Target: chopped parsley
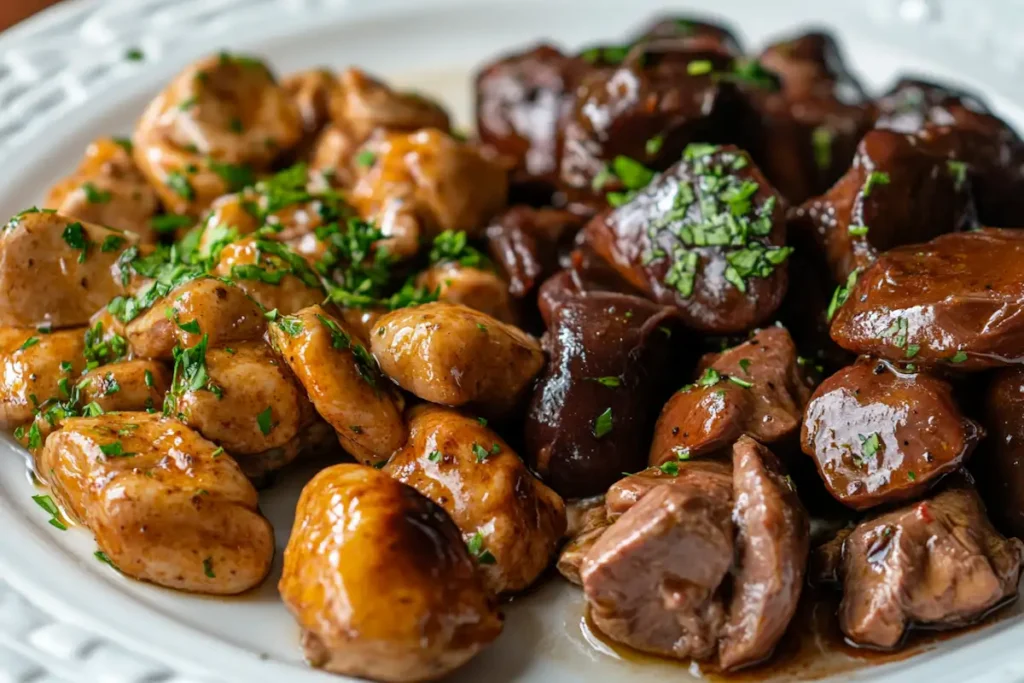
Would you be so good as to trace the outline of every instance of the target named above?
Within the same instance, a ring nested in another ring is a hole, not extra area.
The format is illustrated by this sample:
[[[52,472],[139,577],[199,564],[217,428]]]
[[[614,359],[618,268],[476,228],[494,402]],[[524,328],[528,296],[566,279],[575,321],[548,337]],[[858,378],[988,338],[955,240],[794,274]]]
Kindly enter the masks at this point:
[[[857,237],[861,237],[866,236],[869,232],[869,226],[863,225],[858,225],[852,224],[848,226],[848,231],[850,235]]]
[[[490,450],[486,449],[478,443],[474,442],[471,448],[472,451],[476,457],[478,463],[484,462],[487,458],[500,452],[500,445],[496,443],[491,446]]]
[[[645,151],[648,156],[654,156],[658,154],[662,148],[664,143],[664,135],[657,135],[648,139],[645,144]]]
[[[176,171],[168,173],[165,179],[165,184],[176,194],[186,200],[193,200],[195,197],[195,192],[189,180],[181,173]]]
[[[872,171],[868,176],[862,190],[862,197],[869,197],[875,185],[888,185],[891,181],[889,174],[881,171]]]
[[[117,251],[126,241],[126,239],[117,235],[107,235],[101,244],[101,252],[107,253]]]
[[[256,175],[249,166],[224,163],[217,162],[211,159],[207,163],[210,169],[222,179],[227,187],[229,192],[236,192],[248,186],[253,185],[256,181]]]
[[[295,337],[303,331],[303,323],[297,316],[280,316],[274,323],[286,334],[290,337]]]
[[[827,310],[827,319],[830,323],[836,312],[848,299],[853,290],[859,276],[859,269],[854,269],[848,276],[846,282],[835,290]]]
[[[741,369],[745,374],[749,375],[749,368],[751,364],[750,359],[743,358],[739,360],[738,364]]]
[[[107,203],[111,200],[112,196],[111,192],[98,190],[92,182],[84,182],[81,187],[88,203],[93,204]]]
[[[269,405],[264,411],[260,412],[257,416],[258,427],[263,435],[269,435],[275,425],[272,421],[272,410]]]
[[[621,379],[616,376],[607,376],[603,377],[599,377],[587,378],[598,383],[606,387],[615,388],[621,386]]]
[[[962,350],[958,350],[950,359],[950,362],[958,364],[964,362],[969,358],[966,352]]]
[[[180,228],[184,228],[192,226],[195,222],[192,218],[183,215],[169,214],[162,215],[153,217],[150,221],[150,227],[155,231],[159,233],[167,233],[176,231]]]
[[[154,388],[154,378],[152,373],[148,368],[144,372],[144,377],[145,385],[150,388]]]
[[[470,555],[477,560],[478,564],[487,565],[495,564],[496,560],[492,553],[485,548],[485,540],[483,534],[478,530],[470,539],[467,543],[467,548]]]
[[[678,476],[679,472],[679,466],[677,461],[668,461],[664,463],[658,468],[665,474],[674,477]]]
[[[217,578],[213,568],[213,562],[211,557],[208,557],[203,560],[202,564],[204,573],[205,576],[209,578]]]
[[[81,250],[78,260],[79,264],[85,262],[90,243],[80,222],[74,222],[67,225],[62,234],[63,240],[73,249]]]
[[[432,462],[438,462],[442,459],[442,454],[437,450],[433,450],[428,454],[427,459]]]
[[[881,446],[880,438],[878,433],[872,433],[866,436],[864,435],[857,435],[860,441],[861,451],[861,460],[865,461],[874,457]]]
[[[906,348],[905,356],[907,359],[911,359],[915,357],[919,353],[920,349],[920,345],[916,344],[909,344]]]
[[[119,572],[121,570],[116,566],[105,552],[98,550],[94,552],[94,557],[99,561],[108,565]]]
[[[602,438],[612,431],[613,427],[613,419],[611,407],[609,407],[602,412],[595,420],[593,428],[593,433],[594,437],[599,439]]]
[[[136,454],[132,452],[124,452],[122,442],[119,440],[110,443],[101,445],[100,450],[102,454],[108,457],[131,457]]]
[[[908,480],[911,481],[916,481],[916,475],[914,471],[908,471],[907,476]]]
[[[731,375],[727,377],[729,381],[740,386],[744,388],[749,388],[753,387],[753,383],[739,378]]]
[[[954,190],[958,192],[962,190],[967,179],[968,166],[964,161],[948,160],[946,163],[948,170],[954,180]]]
[[[811,140],[815,162],[817,167],[821,170],[826,170],[830,168],[832,164],[832,153],[833,143],[835,135],[831,130],[824,126],[819,126],[812,131]]]
[[[35,503],[50,515],[48,522],[50,525],[60,530],[67,530],[67,527],[60,518],[60,510],[49,495],[35,495],[31,497]]]
[[[449,262],[454,262],[467,267],[478,267],[486,260],[481,252],[468,243],[468,239],[465,231],[457,231],[447,230],[435,236],[429,256],[430,262],[434,264]]]
[[[19,346],[18,350],[21,351],[25,350],[39,343],[40,339],[39,337],[31,336],[27,339]]]
[[[141,61],[145,59],[144,52],[140,49],[136,47],[133,47],[126,50],[125,55],[125,59],[128,61]]]
[[[707,60],[696,60],[688,63],[686,68],[688,75],[703,75],[711,73],[713,70],[713,65],[711,61]]]
[[[356,164],[361,167],[366,168],[372,167],[376,161],[376,154],[370,150],[363,150],[356,155],[355,160]]]

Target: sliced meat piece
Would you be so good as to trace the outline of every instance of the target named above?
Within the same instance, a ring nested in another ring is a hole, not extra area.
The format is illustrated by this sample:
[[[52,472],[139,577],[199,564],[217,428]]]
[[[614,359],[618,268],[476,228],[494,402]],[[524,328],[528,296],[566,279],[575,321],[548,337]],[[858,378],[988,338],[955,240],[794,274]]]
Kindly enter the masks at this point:
[[[563,269],[548,277],[539,287],[537,293],[537,302],[540,315],[546,328],[550,328],[554,319],[553,312],[562,303],[580,296],[586,297],[591,293],[616,293],[643,297],[643,293],[622,278],[616,270],[601,258],[588,246],[584,244],[571,252],[562,262]]]
[[[568,541],[563,547],[557,560],[556,567],[560,574],[571,583],[581,587],[580,569],[584,556],[610,525],[603,499],[599,497],[594,499],[586,499],[592,503],[578,514],[579,519],[573,524],[572,514],[573,502],[567,505],[569,516]]]
[[[65,511],[95,534],[97,545],[124,575],[179,590],[220,595],[237,594],[259,585],[269,572],[274,553],[273,527],[259,512],[257,493],[233,459],[177,420],[143,412],[120,412],[90,418],[68,417],[59,429],[50,435],[36,461],[36,473],[48,484]]]
[[[136,233],[142,242],[151,243],[156,241],[157,234],[150,222],[159,210],[159,201],[156,193],[139,171],[131,155],[129,142],[100,137],[90,144],[81,163],[74,173],[51,188],[43,206],[75,219],[116,229]]]
[[[988,228],[976,231],[944,235],[927,243],[896,248],[880,256],[876,262],[837,291],[830,335],[840,346],[856,353],[880,356],[895,362],[911,360],[916,364],[946,364],[954,369],[973,370],[1024,362],[1024,231]]]
[[[719,663],[724,670],[733,670],[754,664],[767,658],[786,630],[796,610],[803,585],[809,550],[809,519],[794,486],[773,453],[752,438],[743,435],[733,447],[733,494],[735,499],[734,520],[737,530],[736,544],[738,569],[734,571],[734,588],[728,617],[719,646]]]
[[[746,342],[725,351],[703,358],[696,383],[673,395],[663,409],[656,426],[648,463],[654,467],[683,458],[706,456],[730,447],[740,434],[746,433],[765,443],[775,443],[793,438],[799,429],[804,407],[811,394],[812,384],[806,364],[802,364],[790,335],[784,328],[774,326],[757,331]]]
[[[295,524],[284,554],[284,568],[278,588],[283,600],[302,628],[302,645],[307,660],[315,667],[334,673],[397,683],[437,680],[462,665],[498,636],[503,625],[457,527],[439,506],[411,488],[372,468],[353,464],[339,464],[320,471],[304,488],[298,503]]]
[[[581,218],[567,211],[547,208],[536,209],[525,206],[514,206],[495,218],[485,232],[491,258],[500,266],[509,281],[508,292],[517,299],[523,299],[534,293],[541,282],[558,268],[558,249],[574,235],[583,222]]]
[[[840,627],[847,638],[857,645],[878,648],[897,648],[909,628],[919,626],[934,629],[961,627],[980,620],[993,608],[1016,596],[1024,545],[1019,540],[1002,538],[989,523],[982,501],[970,486],[961,482],[932,497],[860,523],[843,544],[842,563],[843,597],[839,613]]]
[[[701,332],[720,334],[742,332],[768,319],[776,311],[786,291],[786,261],[791,249],[785,246],[785,202],[744,152],[734,147],[688,146],[682,160],[659,176],[622,206],[592,219],[586,228],[587,242],[627,280],[656,301],[679,308],[687,325]]]
[[[316,410],[334,429],[343,448],[360,462],[371,465],[380,465],[405,443],[408,432],[403,416],[404,400],[401,394],[386,382],[375,361],[352,328],[319,306],[312,306],[290,316],[281,316],[268,327],[269,340],[301,384]]]
[[[931,140],[885,130],[872,130],[859,143],[852,165],[843,177],[823,195],[809,200],[793,212],[789,225],[794,232],[802,232],[812,240],[828,262],[835,282],[844,282],[854,269],[862,269],[874,261],[878,254],[898,246],[925,241],[942,234],[975,228],[977,223],[970,185],[957,171],[958,167],[950,164],[947,146],[942,140]]]
[[[158,411],[162,408],[165,395],[171,387],[172,375],[167,366],[156,361],[139,359],[118,362],[100,366],[85,373],[77,383],[80,393],[80,401],[83,406],[95,402],[104,412],[151,411]]]
[[[814,459],[821,477],[832,496],[849,507],[860,510],[921,496],[945,475],[960,468],[984,434],[984,430],[976,423],[963,415],[954,401],[951,384],[924,373],[900,372],[885,362],[863,357],[856,363],[828,378],[816,389],[807,407],[801,432],[802,450]]]
[[[826,191],[848,167],[858,142],[872,124],[872,111],[863,89],[845,65],[837,43],[831,35],[815,31],[798,35],[771,44],[760,54],[759,63],[780,77],[781,89],[747,88],[747,93],[762,122],[762,141],[755,156],[766,175],[790,202],[797,203]]]
[[[694,486],[659,486],[641,499],[601,536],[585,555],[580,572],[584,591],[595,626],[608,637],[642,651],[675,658],[706,659],[713,656],[726,621],[726,609],[718,589],[732,567],[734,548],[731,497],[714,497]]]
[[[439,104],[419,93],[398,91],[357,68],[347,68],[338,75],[339,88],[332,91],[329,103],[331,119],[337,124],[342,125],[361,142],[377,129],[410,132],[426,128],[432,128],[445,132],[450,130],[449,116]]]
[[[0,326],[11,326],[59,328],[86,325],[92,315],[115,297],[126,293],[132,280],[124,255],[130,260],[137,252],[137,235],[82,222],[49,210],[30,209],[14,216],[0,231],[0,291],[6,293],[0,299]]]
[[[981,418],[988,435],[980,444],[971,461],[971,471],[978,483],[978,488],[984,498],[992,520],[1003,533],[1024,539],[1024,368],[999,369],[990,376],[986,390]]]
[[[329,68],[315,68],[291,74],[281,80],[281,86],[291,98],[298,110],[302,120],[303,136],[303,147],[307,146],[310,142],[330,121],[330,103],[332,96],[339,87],[337,78]]]
[[[492,268],[469,266],[452,261],[434,264],[420,273],[416,280],[416,285],[430,292],[437,292],[439,301],[463,305],[486,314],[504,323],[515,324],[518,319],[509,296],[508,285]]]
[[[240,289],[266,310],[276,310],[283,315],[291,314],[301,309],[323,302],[327,297],[318,274],[293,252],[279,242],[256,236],[246,238],[226,245],[222,248],[212,274],[222,278],[228,278]]]
[[[576,80],[585,65],[582,61],[566,55],[552,45],[540,44],[526,50],[503,56],[483,66],[475,78],[476,115],[477,129],[482,141],[493,147],[515,163],[511,178],[514,191],[528,199],[543,200],[550,195],[557,183],[559,164],[561,125],[571,108]]]
[[[561,496],[578,497],[602,493],[625,472],[642,469],[662,387],[674,360],[673,349],[678,346],[678,317],[674,310],[641,298],[609,293],[597,293],[571,299],[556,308],[548,337],[550,356],[547,368],[533,390],[525,430],[526,460]]]
[[[732,497],[733,476],[732,468],[728,462],[708,460],[685,460],[665,467],[651,467],[621,479],[610,487],[605,497],[605,507],[608,520],[614,522],[631,508],[643,497],[656,488],[665,485],[689,487],[706,491],[715,498]]]
[[[976,95],[945,85],[905,77],[899,81],[890,92],[874,102],[878,112],[877,127],[941,139],[950,149],[951,166],[959,177],[969,177],[973,188],[982,225],[1018,228],[1024,221],[1024,143],[1013,128],[992,113]]]
[[[444,405],[473,407],[490,415],[506,412],[515,405],[533,378],[543,367],[544,355],[537,341],[521,330],[465,306],[439,302],[397,310],[380,318],[370,339],[371,349],[383,372],[401,387],[425,400]]]
[[[445,509],[459,528],[478,565],[486,587],[494,594],[513,593],[527,589],[548,566],[566,529],[565,504],[557,494],[533,476],[513,449],[493,431],[476,419],[447,408],[422,404],[409,411],[409,441],[388,460],[384,471],[399,481],[409,485]]]

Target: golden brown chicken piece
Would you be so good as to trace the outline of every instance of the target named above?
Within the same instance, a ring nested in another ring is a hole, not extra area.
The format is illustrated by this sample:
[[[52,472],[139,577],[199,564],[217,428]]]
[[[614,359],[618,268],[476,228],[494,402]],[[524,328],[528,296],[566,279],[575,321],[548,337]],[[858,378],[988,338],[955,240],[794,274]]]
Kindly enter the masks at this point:
[[[359,335],[342,321],[330,315],[321,306],[312,306],[289,316],[281,316],[267,327],[271,342],[302,384],[317,411],[336,431],[341,445],[360,462],[373,465],[383,462],[406,442],[407,430],[403,417],[404,399],[381,374],[374,359],[360,341]]]
[[[210,346],[223,346],[261,338],[267,328],[264,314],[257,303],[241,289],[214,278],[199,278],[179,286],[126,326],[126,337],[134,355],[138,357],[172,361],[174,346],[185,348],[195,346],[206,334]]]
[[[90,144],[81,163],[74,173],[51,187],[43,206],[75,219],[137,234],[142,242],[151,243],[156,241],[157,234],[149,221],[159,212],[159,201],[156,193],[139,171],[128,149],[129,143],[122,144],[110,138],[100,138]]]
[[[50,211],[33,209],[15,216],[0,232],[0,326],[52,327],[57,328],[85,325],[93,314],[116,296],[124,294],[132,276],[119,260],[123,252],[138,241],[138,236],[79,221]]]
[[[92,418],[68,418],[60,429],[49,436],[36,464],[37,474],[48,483],[64,510],[94,533],[99,547],[125,575],[175,589],[212,594],[236,594],[257,586],[269,572],[274,550],[273,530],[257,509],[257,493],[231,457],[176,420],[153,414],[124,412]]]
[[[513,406],[522,392],[544,364],[544,355],[538,342],[520,329],[464,306],[439,302],[396,310],[378,319],[377,329],[371,336],[371,348],[383,372],[405,389],[430,402],[453,406],[471,405],[474,409],[489,415],[501,413]]]
[[[196,217],[207,209],[214,199],[254,181],[256,174],[268,170],[273,161],[298,143],[302,135],[302,121],[298,108],[263,63],[250,57],[222,53],[199,60],[182,71],[161,94],[151,102],[139,121],[133,136],[135,160],[170,212]]]
[[[172,379],[171,372],[164,364],[155,361],[142,359],[124,361],[103,365],[84,374],[77,383],[80,393],[80,402],[85,405],[95,402],[104,412],[121,411],[160,411],[163,405],[164,397],[170,388]]]
[[[0,331],[0,428],[11,429],[31,420],[37,408],[47,400],[61,395],[60,384],[62,379],[73,384],[75,379],[85,366],[83,329],[64,330],[45,334],[34,329],[2,327]]]
[[[508,170],[484,148],[471,143],[462,142],[437,129],[424,129],[411,133],[380,133],[373,136],[356,156],[357,179],[348,198],[363,218],[377,222],[386,238],[385,243],[391,253],[401,257],[415,255],[422,241],[428,241],[443,230],[464,231],[471,237],[481,236],[490,218],[505,206],[508,193]]]
[[[508,283],[492,270],[464,265],[454,262],[437,263],[420,273],[415,284],[429,291],[438,291],[439,300],[454,304],[461,304],[491,316],[503,322],[515,325],[517,321],[508,291]]]
[[[387,314],[387,309],[381,308],[352,308],[346,307],[338,310],[338,316],[368,347],[371,335],[378,330],[376,323],[383,315]]]
[[[230,278],[238,287],[269,311],[274,310],[286,315],[324,301],[326,294],[316,274],[301,257],[287,250],[285,246],[277,242],[253,237],[249,237],[222,247],[217,265],[213,271],[214,275]]]
[[[323,470],[306,485],[299,500],[294,527],[285,552],[283,574],[278,586],[283,600],[300,624],[306,658],[314,665],[334,673],[391,682],[436,680],[460,666],[498,636],[503,626],[456,526],[441,508],[415,490],[370,467],[342,463]]]
[[[314,440],[307,437],[317,417],[312,405],[291,372],[263,341],[239,343],[229,348],[211,348],[205,352],[205,367],[210,383],[198,389],[187,386],[175,387],[168,398],[169,412],[206,438],[224,447],[236,460],[248,476],[253,477],[281,467],[297,457],[303,448],[315,445]],[[316,436],[323,436],[324,430],[314,430]]]
[[[304,141],[308,141],[323,129],[330,120],[330,101],[339,88],[337,78],[328,68],[317,68],[294,73],[282,79],[282,86],[294,102],[301,116],[304,136]]]
[[[514,593],[528,588],[548,566],[566,529],[565,505],[560,496],[534,477],[516,453],[495,433],[478,420],[448,408],[420,404],[410,410],[410,436],[406,445],[391,458],[383,470],[400,481],[411,486],[444,508],[456,523],[479,566],[486,586],[493,594]]]

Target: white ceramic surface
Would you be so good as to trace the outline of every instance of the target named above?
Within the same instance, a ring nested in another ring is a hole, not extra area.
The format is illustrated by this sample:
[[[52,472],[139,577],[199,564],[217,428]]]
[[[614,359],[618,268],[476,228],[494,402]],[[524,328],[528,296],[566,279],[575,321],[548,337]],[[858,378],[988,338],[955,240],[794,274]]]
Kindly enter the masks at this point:
[[[358,64],[402,84],[443,97],[465,123],[468,119],[471,67],[505,49],[546,37],[574,47],[593,39],[620,36],[660,10],[694,11],[731,20],[752,46],[801,24],[829,25],[838,31],[852,62],[870,86],[881,87],[900,71],[919,71],[968,83],[983,93],[1002,114],[1021,126],[1024,116],[1024,4],[1010,0],[773,0],[507,0],[71,0],[0,36],[0,216],[6,217],[38,201],[50,182],[72,168],[89,140],[103,134],[125,134],[148,99],[183,65],[201,54],[224,48],[264,54],[281,74],[308,66]],[[129,581],[93,558],[94,542],[85,530],[56,531],[30,497],[36,492],[26,473],[22,452],[7,438],[0,440],[0,683],[222,683],[306,683],[344,680],[307,669],[301,662],[296,629],[276,597],[276,573],[255,593],[232,601],[191,596]],[[701,672],[671,665],[622,661],[581,629],[582,610],[578,593],[556,578],[509,608],[507,629],[498,642],[454,678],[459,683],[521,681],[552,683],[683,680]],[[1020,683],[1024,680],[1024,617],[1017,616],[944,642],[908,661],[837,675],[834,680]],[[279,549],[284,547],[298,490],[316,465],[290,472],[262,496],[262,507],[276,526]],[[141,47],[147,58],[139,63],[123,59],[128,47]]]

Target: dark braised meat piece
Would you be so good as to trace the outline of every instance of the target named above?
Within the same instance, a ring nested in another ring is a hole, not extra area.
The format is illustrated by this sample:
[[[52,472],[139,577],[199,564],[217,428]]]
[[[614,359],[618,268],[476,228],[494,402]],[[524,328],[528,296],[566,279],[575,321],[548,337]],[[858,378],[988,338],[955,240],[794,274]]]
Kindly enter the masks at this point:
[[[901,79],[890,92],[875,102],[878,112],[877,127],[942,139],[951,149],[950,157],[961,173],[971,179],[981,221],[984,225],[1017,227],[1024,223],[1024,142],[1008,124],[990,112],[987,106],[974,94],[923,80]]]
[[[527,461],[550,486],[567,498],[601,494],[626,471],[643,469],[667,369],[678,354],[678,316],[672,308],[661,306],[641,298],[618,294],[597,292],[565,301],[555,309],[548,337],[550,356],[546,370],[534,389],[524,429]]]
[[[759,662],[768,657],[786,629],[797,607],[803,584],[809,550],[809,518],[792,483],[774,454],[754,439],[744,436],[733,447],[733,494],[736,501],[733,517],[737,530],[736,544],[738,552],[729,616],[719,646],[719,662],[723,669],[732,670]]]
[[[854,269],[865,267],[875,260],[878,254],[897,246],[926,241],[942,234],[974,228],[977,223],[969,183],[963,176],[957,163],[949,161],[948,147],[943,140],[925,139],[886,130],[875,130],[867,133],[859,143],[852,165],[843,177],[822,196],[811,199],[794,211],[788,227],[795,234],[804,233],[825,257],[836,282],[843,282]]]
[[[626,279],[656,301],[678,307],[687,325],[702,332],[724,334],[744,331],[770,318],[784,297],[787,282],[785,262],[791,250],[785,246],[785,203],[744,152],[733,147],[690,145],[681,160],[619,208],[593,218],[585,229],[588,243]]]
[[[962,481],[927,499],[860,523],[844,542],[840,569],[844,593],[839,614],[840,628],[854,644],[877,648],[898,648],[909,627],[957,628],[980,620],[993,609],[1016,595],[1023,546],[1019,540],[1002,538],[989,522],[981,499],[968,483]]]
[[[727,464],[712,462],[681,463],[677,471],[652,468],[612,487],[619,505],[626,509],[585,553],[579,573],[595,625],[609,637],[640,650],[676,658],[713,659],[717,650],[720,667],[732,671],[767,658],[795,612],[802,586],[808,551],[809,522],[797,495],[774,455],[750,437],[742,437],[733,448],[731,476]],[[615,519],[610,492],[608,517]]]
[[[988,506],[992,520],[1000,530],[1009,535],[1024,538],[1024,368],[1015,367],[997,370],[990,378],[984,402],[983,422],[989,437],[982,441],[971,461],[971,470],[978,483],[978,487]]]
[[[1024,362],[1024,231],[988,228],[982,230],[943,235],[927,243],[900,247],[884,253],[855,280],[853,275],[836,293],[832,307],[835,312],[830,331],[833,339],[842,347],[856,353],[880,356],[896,362],[911,360],[916,364],[945,364],[954,369],[973,370]]]
[[[526,192],[526,198],[543,198],[553,190],[558,176],[561,121],[571,108],[577,73],[586,65],[561,53],[557,48],[542,44],[526,51],[503,57],[483,67],[476,78],[476,120],[479,137],[515,162],[511,181],[513,185]]]
[[[521,299],[533,294],[540,282],[557,270],[559,247],[569,242],[583,222],[579,217],[567,211],[546,208],[536,209],[525,206],[514,206],[498,216],[486,230],[489,255],[504,271],[509,282],[509,292],[513,297]]]
[[[637,40],[673,39],[681,50],[715,50],[738,57],[743,54],[743,50],[735,34],[726,27],[684,17],[666,17],[657,19],[638,34]]]
[[[555,308],[565,301],[580,296],[585,296],[595,292],[615,292],[643,297],[643,293],[624,280],[614,268],[593,252],[592,248],[585,244],[579,248],[572,251],[568,258],[569,264],[543,282],[538,290],[538,307],[545,326],[550,327],[553,319],[552,314]]]
[[[681,51],[672,39],[638,43],[624,56],[609,53],[610,48],[599,48],[583,53],[594,52],[595,65],[581,77],[571,113],[565,121],[560,178],[569,192],[584,195],[614,191],[639,189],[651,177],[644,167],[661,171],[676,161],[688,143],[734,143],[748,149],[754,140],[757,118],[735,83],[747,75],[732,56],[715,50]]]
[[[655,466],[682,459],[712,455],[730,446],[741,434],[746,433],[765,443],[773,443],[794,437],[799,429],[804,408],[813,388],[805,361],[801,362],[789,333],[782,327],[770,327],[758,331],[747,341],[722,353],[707,355],[701,362],[696,382],[673,396],[664,407],[657,422],[648,463]]]
[[[566,534],[570,539],[562,549],[556,564],[556,568],[565,579],[578,586],[582,585],[579,570],[584,556],[610,525],[603,499],[597,499],[595,503],[582,512],[577,529],[569,529]]]
[[[759,57],[759,64],[781,77],[781,91],[766,89],[748,89],[748,94],[762,121],[762,141],[757,154],[761,168],[783,195],[792,203],[799,203],[828,189],[849,165],[859,140],[872,124],[873,115],[866,95],[858,82],[847,70],[835,41],[827,34],[812,32],[772,44]]]
[[[945,475],[960,468],[985,432],[979,425],[963,415],[955,403],[949,382],[921,373],[902,373],[883,361],[861,358],[856,363],[828,378],[817,388],[807,406],[801,436],[803,452],[814,458],[820,475],[832,496],[849,507],[859,510],[921,496]]]

